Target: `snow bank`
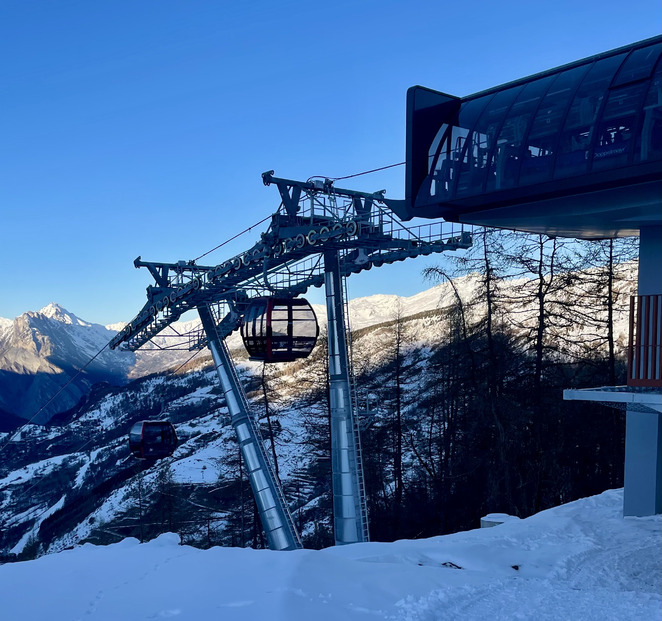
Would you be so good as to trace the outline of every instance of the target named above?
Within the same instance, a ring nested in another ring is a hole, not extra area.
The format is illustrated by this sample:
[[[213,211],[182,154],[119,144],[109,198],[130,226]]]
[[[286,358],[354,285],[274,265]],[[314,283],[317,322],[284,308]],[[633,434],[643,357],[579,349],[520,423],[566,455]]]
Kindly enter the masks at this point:
[[[661,517],[622,519],[622,491],[612,491],[492,528],[421,540],[360,544],[317,551],[277,552],[232,548],[215,548],[205,551],[179,545],[179,536],[170,533],[142,546],[133,538],[104,548],[89,545],[22,563],[0,566],[0,602],[4,621],[61,621],[86,618],[95,621],[154,619],[198,620],[347,621],[370,619],[401,619],[406,621],[547,619],[592,621],[659,620],[662,607]]]

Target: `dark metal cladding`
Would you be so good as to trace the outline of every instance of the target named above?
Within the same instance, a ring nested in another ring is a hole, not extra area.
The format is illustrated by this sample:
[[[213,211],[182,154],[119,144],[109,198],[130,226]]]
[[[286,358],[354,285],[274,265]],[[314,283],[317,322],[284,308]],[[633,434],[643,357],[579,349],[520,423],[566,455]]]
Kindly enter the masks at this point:
[[[137,458],[154,460],[163,458],[172,455],[178,444],[178,440],[174,426],[168,421],[139,421],[134,424],[131,429],[129,435],[129,445],[132,455]]]
[[[267,362],[288,362],[307,357],[312,351],[316,343],[319,332],[319,328],[314,311],[308,302],[302,298],[260,297],[251,302],[245,314],[241,328],[242,339],[251,359]]]
[[[407,99],[407,152],[406,199],[398,214],[402,218],[424,217],[580,237],[594,237],[636,234],[641,225],[659,218],[662,172],[662,35],[463,98],[457,98],[417,86],[409,89]]]

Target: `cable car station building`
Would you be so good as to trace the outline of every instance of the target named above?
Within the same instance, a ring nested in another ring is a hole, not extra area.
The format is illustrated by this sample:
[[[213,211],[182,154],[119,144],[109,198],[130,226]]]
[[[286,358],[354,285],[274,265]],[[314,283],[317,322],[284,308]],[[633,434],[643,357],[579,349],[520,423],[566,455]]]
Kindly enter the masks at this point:
[[[463,98],[414,86],[407,93],[406,200],[388,203],[400,218],[443,218],[448,221],[574,238],[596,239],[638,235],[640,239],[638,294],[632,301],[628,377],[628,385],[565,391],[564,399],[597,401],[627,408],[624,514],[641,516],[662,513],[662,378],[661,373],[662,295],[662,35]]]

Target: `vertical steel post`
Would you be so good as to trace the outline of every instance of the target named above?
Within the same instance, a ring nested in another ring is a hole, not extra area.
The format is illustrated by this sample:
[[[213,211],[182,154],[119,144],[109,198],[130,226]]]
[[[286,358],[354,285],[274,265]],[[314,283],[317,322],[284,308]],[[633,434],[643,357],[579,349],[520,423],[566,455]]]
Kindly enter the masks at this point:
[[[231,417],[257,506],[262,524],[267,537],[269,548],[273,550],[291,550],[301,548],[301,544],[281,488],[269,459],[256,423],[248,408],[247,400],[236,373],[225,343],[220,337],[210,308],[205,305],[197,308],[208,339],[208,343]]]
[[[366,508],[364,494],[360,482],[355,420],[353,411],[344,314],[343,294],[339,263],[338,251],[325,251],[324,258],[326,301],[328,322],[328,344],[331,420],[331,449],[335,545],[368,541]]]
[[[647,516],[662,513],[662,412],[640,412],[636,407],[627,407],[626,423],[624,485],[624,516]],[[662,255],[662,226],[644,226],[640,230],[638,288],[638,296],[657,296],[661,295],[660,268],[660,259]],[[645,313],[641,307],[638,318],[639,323],[636,352],[634,359],[636,377],[652,380],[654,376],[648,374],[651,367],[644,363],[652,352],[647,350],[646,333],[641,331],[642,322],[651,322],[650,310]],[[657,389],[651,380],[649,389],[653,395]],[[659,337],[656,333],[656,345]]]

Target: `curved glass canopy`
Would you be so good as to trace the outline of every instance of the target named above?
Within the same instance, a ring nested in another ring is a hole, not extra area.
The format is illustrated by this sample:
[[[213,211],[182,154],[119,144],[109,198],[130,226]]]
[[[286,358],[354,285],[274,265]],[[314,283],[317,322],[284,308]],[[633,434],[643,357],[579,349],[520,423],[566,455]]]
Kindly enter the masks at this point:
[[[438,217],[463,221],[462,214],[511,205],[528,204],[617,188],[641,186],[627,194],[634,203],[650,202],[655,195],[659,207],[660,174],[662,158],[662,36],[600,55],[461,99],[414,86],[408,91],[407,216]]]

